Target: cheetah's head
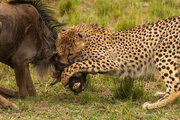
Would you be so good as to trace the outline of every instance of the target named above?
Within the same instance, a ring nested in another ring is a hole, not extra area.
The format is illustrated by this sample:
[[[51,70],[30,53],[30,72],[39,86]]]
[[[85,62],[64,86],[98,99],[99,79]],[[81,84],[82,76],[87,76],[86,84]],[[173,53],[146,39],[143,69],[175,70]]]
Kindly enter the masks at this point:
[[[60,57],[60,61],[58,61],[64,64],[71,64],[69,63],[73,62],[74,58],[78,55],[79,55],[81,51],[84,47],[85,46],[84,39],[83,35],[78,32],[77,30],[72,27],[73,28],[67,28],[67,29],[62,31],[62,32],[58,34],[58,39],[56,41],[56,45],[57,53],[58,53]]]
[[[58,37],[56,41],[56,45],[57,53],[59,57],[58,63],[59,61],[59,63],[64,65],[67,66],[73,63],[75,58],[80,54],[85,45],[84,40],[85,39],[82,34],[79,33],[75,28],[71,27],[64,30],[60,33],[59,32]],[[73,75],[70,79],[68,84],[70,89],[70,90],[74,92],[74,94],[77,94],[84,90],[86,85],[86,78],[87,74],[85,73],[83,73],[78,76],[77,75]],[[56,81],[61,79],[60,78],[60,74],[58,74],[56,80],[52,82],[51,85],[53,85],[57,83],[58,82],[60,81]],[[55,72],[56,73],[61,73],[62,71],[59,67],[59,70],[58,71],[58,67]]]

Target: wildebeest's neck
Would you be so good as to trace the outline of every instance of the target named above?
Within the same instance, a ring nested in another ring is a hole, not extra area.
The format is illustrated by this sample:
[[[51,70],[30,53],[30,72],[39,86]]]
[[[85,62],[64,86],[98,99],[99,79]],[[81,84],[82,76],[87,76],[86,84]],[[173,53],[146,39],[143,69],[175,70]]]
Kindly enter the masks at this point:
[[[30,4],[34,6],[37,10],[45,23],[51,31],[53,35],[53,38],[56,39],[57,37],[58,27],[63,25],[64,24],[60,23],[53,17],[54,13],[49,6],[47,6],[40,1],[42,0],[12,0],[8,3],[11,4]]]
[[[32,62],[36,64],[40,63],[42,61],[49,62],[49,60],[53,55],[54,50],[55,52],[55,41],[57,36],[57,32],[58,26],[62,26],[62,24],[58,22],[54,17],[53,19],[53,12],[39,0],[12,0],[8,3],[9,4],[5,3],[0,4],[0,21],[3,27],[0,28],[1,29],[0,38],[0,42],[3,43],[3,47],[1,43],[2,52],[0,52],[1,56],[0,55],[1,59],[0,61],[6,63],[10,64],[10,61],[7,59],[11,59],[11,55],[12,56],[18,51],[22,51],[18,49],[23,48],[24,50],[23,46],[28,44],[27,49],[32,49],[25,55],[33,54],[33,58],[28,58],[28,62]],[[18,36],[18,38],[15,37]],[[5,47],[8,46],[8,48]]]
[[[34,15],[30,15],[32,12],[27,13],[35,23],[36,24],[37,24],[35,30],[36,28],[36,33],[38,33],[38,36],[42,44],[41,47],[43,53],[39,53],[42,54],[37,56],[49,56],[49,54],[52,54],[52,51],[55,50],[55,41],[57,37],[58,32],[58,28],[64,24],[58,22],[53,16],[54,16],[54,12],[51,10],[52,9],[41,2],[43,1],[39,0],[11,0],[9,3],[10,5],[17,6],[17,10],[21,8],[18,6],[23,6],[24,8],[24,10],[20,9],[23,11],[28,11],[26,10],[30,8],[26,5],[32,5],[36,10],[40,17],[39,16],[38,20],[33,20],[36,19]],[[37,23],[38,21],[40,23]]]

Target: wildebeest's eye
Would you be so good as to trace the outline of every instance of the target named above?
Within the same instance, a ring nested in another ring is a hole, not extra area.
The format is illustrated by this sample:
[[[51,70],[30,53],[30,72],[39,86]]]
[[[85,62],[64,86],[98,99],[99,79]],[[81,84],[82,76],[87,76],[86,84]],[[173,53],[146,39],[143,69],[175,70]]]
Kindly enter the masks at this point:
[[[78,35],[81,39],[82,37],[82,36],[79,32]]]

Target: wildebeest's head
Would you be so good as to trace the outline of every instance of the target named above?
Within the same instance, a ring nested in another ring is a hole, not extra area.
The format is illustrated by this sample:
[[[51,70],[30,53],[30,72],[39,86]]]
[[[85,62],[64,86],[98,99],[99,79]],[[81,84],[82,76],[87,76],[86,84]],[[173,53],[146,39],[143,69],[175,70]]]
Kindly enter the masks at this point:
[[[85,90],[86,86],[86,79],[87,73],[80,73],[73,75],[70,79],[68,85],[70,90],[74,92],[75,96],[76,95],[81,92]],[[64,64],[59,61],[60,59],[60,57],[57,53],[52,59],[52,63],[54,64],[52,69],[51,70],[51,77],[55,79],[54,80],[50,85],[50,86],[54,85],[59,82],[60,82],[61,78],[60,79],[61,75],[62,71],[63,73],[64,68],[68,66],[68,64]]]

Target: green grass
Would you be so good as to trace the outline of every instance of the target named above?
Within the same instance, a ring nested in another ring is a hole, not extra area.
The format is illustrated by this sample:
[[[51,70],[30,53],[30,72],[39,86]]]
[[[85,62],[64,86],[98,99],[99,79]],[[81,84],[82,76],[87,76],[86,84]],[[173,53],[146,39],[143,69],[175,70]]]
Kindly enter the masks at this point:
[[[114,96],[115,98],[120,100],[127,99],[137,100],[144,97],[145,96],[145,92],[146,84],[143,82],[141,81],[144,79],[138,79],[136,80],[131,78],[127,78],[123,79],[116,78],[114,79],[115,83]]]
[[[70,25],[86,23],[96,23],[102,26],[117,30],[123,30],[131,28],[138,25],[145,24],[145,23],[157,21],[159,19],[167,18],[167,17],[180,15],[180,1],[178,0],[125,0],[77,0],[77,2],[74,1],[76,0],[69,0],[63,1],[59,0],[59,12],[61,16],[59,19],[61,21],[68,22],[69,24]],[[62,16],[62,12],[64,13]]]
[[[27,120],[25,119],[50,120],[48,119],[80,120],[138,120],[179,120],[180,118],[179,112],[180,110],[180,99],[178,99],[168,106],[154,110],[142,110],[142,104],[147,101],[154,102],[159,98],[152,95],[157,91],[165,91],[165,85],[163,81],[154,79],[154,76],[143,77],[135,80],[129,79],[123,80],[116,77],[111,77],[107,75],[88,75],[87,80],[88,87],[87,90],[76,96],[71,92],[67,90],[59,83],[51,87],[48,86],[52,80],[49,76],[46,81],[41,81],[35,74],[31,66],[32,78],[38,94],[38,97],[28,97],[24,99],[11,98],[10,100],[20,106],[23,112],[19,113],[9,110],[0,109],[0,119],[5,120],[14,119]],[[180,0],[58,0],[43,0],[54,6],[55,9],[58,14],[57,17],[59,21],[67,23],[71,26],[72,25],[86,23],[96,23],[114,30],[124,30],[150,22],[154,22],[158,20],[172,16],[180,16]],[[13,90],[17,90],[13,70],[3,64],[0,64],[0,85]]]

